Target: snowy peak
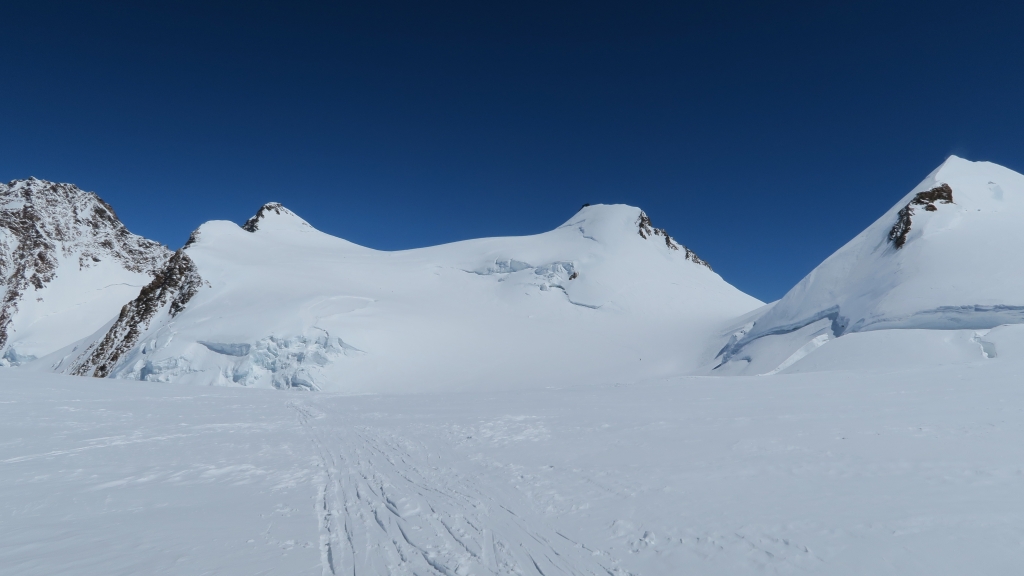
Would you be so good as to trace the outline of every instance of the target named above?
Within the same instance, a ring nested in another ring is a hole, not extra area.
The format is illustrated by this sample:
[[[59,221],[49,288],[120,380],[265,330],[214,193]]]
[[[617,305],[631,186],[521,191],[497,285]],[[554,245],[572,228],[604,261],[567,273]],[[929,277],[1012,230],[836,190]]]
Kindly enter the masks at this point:
[[[773,370],[782,360],[809,345],[808,351],[831,339],[853,333],[891,329],[989,329],[1002,324],[1024,323],[1024,286],[1019,279],[1019,271],[1024,269],[1024,254],[1017,248],[1024,239],[1020,223],[1024,220],[1024,175],[988,162],[973,162],[952,156],[874,223],[823,262],[777,302],[731,336],[719,357],[723,367],[743,360],[757,373]]]
[[[83,191],[73,184],[56,183],[31,178],[26,180],[15,180],[7,184],[0,184],[0,224],[8,233],[6,240],[27,241],[19,246],[22,250],[31,250],[34,244],[37,248],[59,246],[63,253],[79,252],[81,268],[87,267],[105,257],[113,258],[126,268],[135,271],[153,273],[171,253],[167,248],[156,242],[132,234],[124,227],[111,206],[93,193]],[[12,253],[6,249],[3,254],[3,271],[9,273]],[[50,266],[43,264],[36,270],[38,279],[45,277]],[[38,261],[50,260],[49,253]]]
[[[598,241],[613,242],[633,241],[637,236],[641,239],[662,246],[664,250],[679,252],[687,260],[710,269],[710,265],[691,250],[671,237],[665,229],[655,227],[647,214],[642,210],[633,206],[623,205],[585,204],[575,216],[558,228],[577,228],[584,236]]]
[[[7,347],[14,331],[31,332],[30,327],[40,321],[47,326],[45,333],[76,332],[72,326],[61,327],[60,314],[53,306],[63,309],[70,304],[63,300],[70,295],[79,304],[98,306],[96,298],[105,298],[88,290],[102,290],[118,281],[151,276],[169,257],[170,251],[159,243],[131,234],[120,221],[111,207],[94,193],[84,191],[74,185],[29,178],[0,185],[0,284],[4,289],[0,310],[0,350],[7,349],[4,353],[5,361],[17,362],[18,353]],[[43,338],[32,336],[31,348],[48,347]],[[105,305],[83,314],[102,313]],[[70,290],[82,291],[81,297],[67,294]],[[49,289],[60,278],[59,286]],[[21,315],[24,322],[15,321]]]
[[[263,205],[254,216],[250,218],[242,225],[242,229],[248,232],[253,233],[260,231],[290,229],[314,229],[307,222],[277,202],[270,202]]]
[[[225,220],[209,220],[192,232],[184,246],[194,258],[197,251],[217,253],[223,255],[235,253],[235,258],[255,258],[255,262],[263,262],[259,252],[270,247],[277,249],[287,245],[298,251],[315,250],[367,250],[346,240],[319,231],[299,216],[279,203],[271,202],[265,204],[250,218],[240,226],[236,222]],[[271,268],[273,264],[263,263]]]

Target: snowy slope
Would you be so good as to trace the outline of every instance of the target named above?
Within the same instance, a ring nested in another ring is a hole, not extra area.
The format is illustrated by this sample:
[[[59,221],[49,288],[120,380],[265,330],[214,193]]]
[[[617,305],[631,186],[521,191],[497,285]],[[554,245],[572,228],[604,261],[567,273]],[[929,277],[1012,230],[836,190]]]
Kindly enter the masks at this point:
[[[136,296],[171,253],[166,247],[128,232],[111,207],[93,193],[85,192],[71,184],[59,184],[31,178],[0,185],[0,365],[18,364],[49,353],[93,333],[116,315],[123,304]]]
[[[874,223],[822,263],[778,302],[740,322],[714,363],[717,373],[766,373],[796,365],[831,340],[853,333],[894,329],[945,330],[986,330],[1000,325],[1024,322],[1024,253],[1019,248],[1024,239],[1024,176],[987,162],[972,162],[952,156]],[[928,345],[917,341],[918,333],[901,333],[870,341],[890,343],[881,347],[908,349]]]
[[[519,385],[525,380],[553,383],[568,381],[625,381],[694,369],[707,352],[706,335],[761,304],[727,284],[694,254],[653,225],[640,209],[619,205],[586,207],[558,229],[536,236],[482,239],[402,252],[377,252],[322,233],[280,205],[270,203],[242,227],[221,220],[204,224],[119,319],[87,339],[39,362],[42,367],[68,373],[133,379],[268,387],[368,391]]]

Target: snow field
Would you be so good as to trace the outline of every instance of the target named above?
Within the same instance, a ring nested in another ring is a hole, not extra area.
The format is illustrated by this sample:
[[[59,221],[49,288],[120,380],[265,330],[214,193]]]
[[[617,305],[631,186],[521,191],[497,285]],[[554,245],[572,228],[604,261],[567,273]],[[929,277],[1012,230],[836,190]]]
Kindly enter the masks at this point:
[[[916,574],[1013,573],[1024,555],[1024,503],[1017,497],[1024,486],[1024,390],[1019,385],[1020,362],[1004,355],[967,364],[881,373],[834,372],[727,378],[689,377],[614,386],[527,387],[515,392],[472,392],[353,396],[141,383],[4,372],[0,454],[0,574],[546,574]]]

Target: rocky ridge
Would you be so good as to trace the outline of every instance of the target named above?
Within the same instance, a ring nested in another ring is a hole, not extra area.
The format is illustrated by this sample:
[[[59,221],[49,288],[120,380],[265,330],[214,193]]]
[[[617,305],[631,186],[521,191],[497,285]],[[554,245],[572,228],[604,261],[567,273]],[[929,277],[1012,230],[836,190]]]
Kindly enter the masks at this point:
[[[182,248],[178,250],[156,274],[152,282],[143,288],[137,298],[123,307],[117,319],[100,341],[85,351],[69,371],[74,375],[102,377],[109,375],[123,355],[134,347],[142,333],[146,331],[154,317],[166,307],[171,319],[181,312],[203,284],[195,264]]]
[[[646,213],[641,211],[636,223],[638,227],[638,233],[642,238],[647,239],[655,237],[663,237],[667,248],[674,250],[682,250],[686,259],[696,264],[704,266],[711,270],[711,266],[704,260],[697,256],[695,252],[674,240],[665,229],[653,227],[650,219]]]
[[[293,214],[279,202],[270,202],[265,204],[259,209],[255,215],[250,218],[242,225],[242,229],[248,232],[255,232],[258,230],[260,221],[264,219],[268,214],[273,213],[278,215]]]
[[[0,301],[0,351],[6,347],[11,335],[9,329],[23,301],[53,281],[62,267],[74,266],[81,270],[96,265],[104,260],[112,260],[125,270],[152,276],[167,260],[172,252],[159,243],[130,233],[119,219],[111,206],[93,193],[84,191],[74,185],[29,178],[0,185],[0,286],[3,290],[3,297]]]

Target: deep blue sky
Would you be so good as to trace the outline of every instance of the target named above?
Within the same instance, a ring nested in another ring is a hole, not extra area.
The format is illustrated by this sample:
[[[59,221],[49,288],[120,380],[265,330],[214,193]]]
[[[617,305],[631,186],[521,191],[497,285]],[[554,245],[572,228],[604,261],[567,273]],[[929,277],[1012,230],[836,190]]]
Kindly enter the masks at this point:
[[[0,181],[33,176],[76,183],[109,201],[131,230],[178,248],[196,226],[209,219],[246,220],[264,201],[280,200],[321,230],[379,249],[401,249],[483,236],[533,234],[558,226],[585,202],[628,203],[645,208],[653,220],[710,262],[725,279],[765,301],[778,298],[813,267],[876,218],[951,153],[1024,170],[1024,13],[1015,3],[923,2],[705,3],[363,2],[333,4],[177,2],[39,2],[0,2]]]

